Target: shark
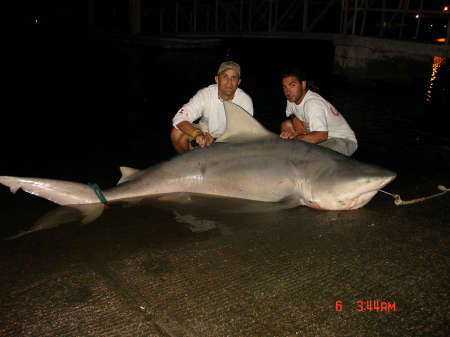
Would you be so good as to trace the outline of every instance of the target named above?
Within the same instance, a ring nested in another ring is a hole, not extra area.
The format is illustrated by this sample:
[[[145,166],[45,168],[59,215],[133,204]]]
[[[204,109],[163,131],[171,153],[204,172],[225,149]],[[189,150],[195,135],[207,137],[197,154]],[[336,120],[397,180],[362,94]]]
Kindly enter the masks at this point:
[[[167,160],[143,170],[126,167],[120,167],[122,176],[117,185],[105,190],[96,189],[89,184],[52,179],[8,176],[0,176],[0,183],[8,187],[13,194],[20,189],[31,194],[51,201],[60,205],[79,205],[78,209],[90,209],[89,204],[98,210],[97,206],[122,200],[177,194],[193,194],[244,199],[279,204],[286,208],[292,208],[301,205],[320,210],[355,210],[364,206],[385,186],[397,176],[395,172],[378,166],[362,162],[321,146],[295,139],[282,139],[279,135],[268,130],[242,108],[231,102],[224,102],[227,121],[227,126],[224,134],[209,146],[192,150],[175,156]],[[101,211],[96,211],[94,217],[100,216]]]

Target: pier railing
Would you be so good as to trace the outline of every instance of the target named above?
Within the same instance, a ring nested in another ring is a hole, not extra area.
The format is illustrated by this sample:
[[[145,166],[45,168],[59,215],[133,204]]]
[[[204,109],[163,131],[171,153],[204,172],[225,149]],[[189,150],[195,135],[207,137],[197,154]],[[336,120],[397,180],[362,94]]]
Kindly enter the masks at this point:
[[[211,0],[193,0],[166,2],[159,7],[142,5],[142,32],[156,29],[161,33],[178,33],[207,36],[220,36],[245,34],[258,36],[291,34],[301,38],[306,38],[310,35],[328,37],[335,33],[371,36],[380,36],[404,39],[414,39],[429,40],[448,44],[450,31],[450,10],[446,8],[437,8],[437,1],[419,0]],[[158,28],[154,23],[158,21]]]

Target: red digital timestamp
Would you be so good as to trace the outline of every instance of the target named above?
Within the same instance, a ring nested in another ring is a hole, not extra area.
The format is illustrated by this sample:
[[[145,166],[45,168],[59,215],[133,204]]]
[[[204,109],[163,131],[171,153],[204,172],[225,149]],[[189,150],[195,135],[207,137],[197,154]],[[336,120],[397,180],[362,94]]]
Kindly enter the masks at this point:
[[[388,312],[389,311],[396,311],[397,307],[396,306],[396,302],[390,303],[391,302],[373,301],[356,301],[356,311],[384,311]],[[343,306],[342,301],[336,301],[336,306],[335,304],[336,311],[341,311],[343,310]]]

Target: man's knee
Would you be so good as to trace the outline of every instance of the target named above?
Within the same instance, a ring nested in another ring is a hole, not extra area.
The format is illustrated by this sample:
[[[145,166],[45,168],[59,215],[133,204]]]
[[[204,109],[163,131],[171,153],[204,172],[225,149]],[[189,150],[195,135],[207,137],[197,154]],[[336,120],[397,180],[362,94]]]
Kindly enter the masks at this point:
[[[172,128],[170,135],[172,143],[173,146],[178,153],[182,153],[188,151],[189,149],[189,136],[183,133],[183,132],[176,128]]]
[[[179,138],[179,134],[181,131],[177,129],[174,126],[171,130],[170,135],[171,140],[173,141],[178,138]]]
[[[170,135],[172,142],[179,142],[184,138],[188,136],[183,133],[183,132],[178,129],[174,127],[173,127],[171,131]]]
[[[289,120],[286,120],[281,123],[280,130],[282,132],[292,132],[293,130],[292,121],[288,119]]]

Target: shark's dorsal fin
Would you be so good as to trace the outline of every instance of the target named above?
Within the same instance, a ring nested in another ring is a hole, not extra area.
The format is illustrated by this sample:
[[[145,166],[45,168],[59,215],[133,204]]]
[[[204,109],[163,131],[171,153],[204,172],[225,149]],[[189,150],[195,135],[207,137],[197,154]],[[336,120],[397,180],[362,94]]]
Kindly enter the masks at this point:
[[[120,170],[122,174],[122,176],[118,183],[119,184],[123,183],[125,181],[129,180],[130,177],[135,173],[140,171],[140,170],[132,168],[122,166],[121,168],[120,166]]]
[[[239,106],[231,102],[223,101],[227,120],[226,130],[223,135],[217,139],[218,142],[241,143],[253,141],[270,138],[279,137],[275,133],[271,132],[266,129],[252,116]]]

